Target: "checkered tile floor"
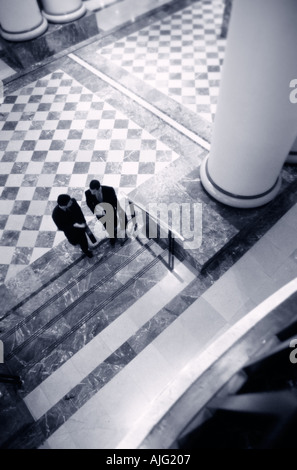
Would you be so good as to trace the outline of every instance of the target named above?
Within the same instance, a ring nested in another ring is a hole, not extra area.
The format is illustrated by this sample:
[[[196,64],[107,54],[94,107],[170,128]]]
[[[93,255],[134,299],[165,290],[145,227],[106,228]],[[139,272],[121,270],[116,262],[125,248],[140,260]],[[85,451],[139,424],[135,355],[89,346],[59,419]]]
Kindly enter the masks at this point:
[[[6,281],[64,239],[64,234],[57,232],[50,216],[59,193],[67,192],[80,201],[88,220],[92,220],[84,201],[84,192],[90,180],[94,177],[127,193],[171,163],[178,155],[107,103],[82,86],[72,77],[62,71],[57,71],[6,97],[4,103],[0,105],[0,282]],[[98,51],[103,56],[189,109],[210,121],[214,120],[226,40],[219,38],[221,29],[224,6],[223,0],[202,0]]]
[[[153,24],[127,37],[99,50],[98,53],[145,82],[211,122],[214,118],[217,104],[222,65],[225,51],[226,39],[220,39],[224,8],[224,0],[203,0],[192,5],[159,22]]]
[[[69,193],[81,203],[88,220],[90,212],[84,205],[84,192],[92,178],[97,178],[104,184],[109,185],[128,193],[176,159],[178,155],[128,118],[81,85],[74,79],[62,71],[57,71],[6,97],[0,109],[0,282],[7,280],[64,239],[64,235],[57,231],[51,217],[59,193]]]

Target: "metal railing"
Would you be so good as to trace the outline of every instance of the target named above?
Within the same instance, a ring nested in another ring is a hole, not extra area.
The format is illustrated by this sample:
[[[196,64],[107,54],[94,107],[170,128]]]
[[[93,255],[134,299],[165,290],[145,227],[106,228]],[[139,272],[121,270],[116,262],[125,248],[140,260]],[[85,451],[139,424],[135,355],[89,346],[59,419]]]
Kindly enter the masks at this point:
[[[153,220],[157,225],[157,228],[163,230],[167,232],[168,246],[168,267],[170,271],[174,271],[175,246],[175,239],[178,238],[181,242],[185,241],[184,237],[158,217],[150,213],[144,206],[137,202],[136,202],[124,193],[121,192],[120,195],[127,200],[129,207],[131,215],[131,220],[135,220],[134,226],[134,230],[137,231],[138,225],[136,218],[135,207],[136,207],[145,214],[145,223],[146,237],[148,234],[147,233],[147,229],[149,225],[149,219]]]

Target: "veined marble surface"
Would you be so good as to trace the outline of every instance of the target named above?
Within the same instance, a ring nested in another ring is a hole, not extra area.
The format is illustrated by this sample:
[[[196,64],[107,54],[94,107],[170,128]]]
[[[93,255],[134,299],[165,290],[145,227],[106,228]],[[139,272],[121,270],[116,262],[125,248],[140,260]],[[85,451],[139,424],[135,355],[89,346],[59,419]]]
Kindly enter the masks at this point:
[[[189,14],[193,2],[171,2],[134,22],[94,40],[74,54],[89,66],[84,65],[62,50],[62,55],[33,68],[31,72],[9,82],[5,88],[6,100],[1,111],[1,173],[0,228],[2,256],[2,282],[10,268],[13,274],[0,287],[1,307],[0,338],[4,341],[6,363],[3,368],[19,374],[24,381],[23,389],[15,390],[1,384],[0,434],[1,446],[10,448],[65,447],[104,447],[117,445],[129,426],[129,413],[136,419],[188,362],[192,355],[202,350],[231,323],[245,314],[260,297],[274,287],[271,277],[274,264],[267,259],[264,272],[248,256],[248,276],[241,262],[234,278],[229,270],[297,201],[296,168],[286,166],[283,170],[283,187],[278,197],[271,205],[255,210],[240,210],[228,208],[213,200],[203,190],[200,183],[199,166],[208,153],[208,147],[200,145],[195,137],[210,145],[212,124],[164,92],[158,90],[97,52],[112,44],[117,45],[138,31],[151,27],[186,8]],[[193,251],[178,246],[175,272],[171,273],[166,267],[167,254],[153,241],[143,246],[133,239],[122,247],[118,244],[112,249],[106,240],[91,261],[83,257],[78,248],[70,246],[51,224],[51,214],[58,192],[69,192],[78,199],[87,215],[83,194],[90,178],[99,174],[108,183],[127,190],[132,198],[146,207],[151,203],[200,204],[202,209],[202,245]],[[296,272],[296,229],[292,224],[281,247],[277,249],[281,281]],[[153,106],[144,106],[143,102],[115,88],[95,71],[109,77]],[[76,432],[77,417],[84,423],[80,434]],[[253,287],[253,298],[249,297],[243,286]],[[159,111],[175,121],[172,127]],[[201,274],[201,269],[211,260],[212,264]],[[238,272],[242,284],[237,285]],[[236,298],[231,308],[232,296]],[[197,301],[194,309],[188,310]]]

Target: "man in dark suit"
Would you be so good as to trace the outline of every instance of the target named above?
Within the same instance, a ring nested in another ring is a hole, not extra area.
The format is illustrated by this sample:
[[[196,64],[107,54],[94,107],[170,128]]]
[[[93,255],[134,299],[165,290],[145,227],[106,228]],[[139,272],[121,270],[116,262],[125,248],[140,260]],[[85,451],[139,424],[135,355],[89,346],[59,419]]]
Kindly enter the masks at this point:
[[[89,230],[84,216],[80,207],[75,199],[66,194],[60,194],[57,200],[58,204],[53,211],[52,217],[59,230],[63,231],[69,242],[73,245],[79,244],[83,252],[90,258],[93,256],[92,252],[89,250],[88,241],[86,234],[88,231],[91,235],[90,237],[92,242],[96,242],[94,235]]]
[[[114,244],[117,238],[117,232],[119,226],[124,231],[126,230],[127,222],[127,215],[120,205],[117,198],[114,188],[109,186],[102,186],[98,180],[92,180],[89,185],[89,189],[85,192],[87,205],[101,222],[108,233],[111,244]],[[101,211],[97,209],[101,207]]]

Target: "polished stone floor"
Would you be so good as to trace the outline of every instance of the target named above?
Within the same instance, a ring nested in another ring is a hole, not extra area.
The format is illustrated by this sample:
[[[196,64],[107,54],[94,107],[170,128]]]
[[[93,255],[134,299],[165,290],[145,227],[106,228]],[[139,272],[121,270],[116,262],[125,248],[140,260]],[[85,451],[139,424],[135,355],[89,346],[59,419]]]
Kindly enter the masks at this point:
[[[134,101],[117,92],[105,81],[94,75],[85,62],[82,67],[76,62],[74,54],[70,59],[67,55],[59,60],[37,68],[29,74],[17,74],[7,85],[5,100],[1,107],[1,190],[0,211],[1,215],[0,236],[1,263],[0,270],[2,282],[9,279],[62,240],[51,219],[51,215],[58,193],[69,191],[79,202],[83,202],[83,193],[92,177],[100,178],[103,184],[109,184],[128,193],[173,162],[186,150],[180,137],[176,147],[170,143],[177,138],[156,114],[147,112]],[[83,56],[93,54],[93,48],[98,49],[101,44],[101,40],[92,42],[91,46],[81,49]],[[193,146],[191,150],[198,159],[204,149]],[[138,28],[153,20],[152,16],[143,18]],[[166,11],[158,9],[157,15],[166,17]],[[164,106],[172,107],[172,103],[166,103],[166,95],[163,95]],[[95,59],[96,70],[102,70],[98,56],[98,64]],[[136,29],[133,21],[127,29]],[[174,6],[174,10],[181,7],[178,2]],[[117,36],[126,34],[122,29]],[[118,67],[120,76],[124,71]]]
[[[240,210],[228,208],[212,200],[201,187],[199,167],[210,147],[226,41],[220,36],[224,7],[222,0],[192,2],[188,0],[143,2],[112,2],[88,0],[89,18],[96,17],[98,32],[87,39],[83,30],[80,42],[47,58],[40,64],[28,63],[28,68],[14,68],[2,53],[5,99],[0,108],[0,265],[2,305],[0,331],[5,348],[5,365],[13,373],[19,374],[24,382],[22,390],[1,386],[1,446],[12,448],[116,448],[131,427],[194,354],[198,354],[211,341],[283,283],[297,274],[295,224],[297,196],[297,172],[293,166],[284,166],[282,191],[273,203],[256,210]],[[200,204],[201,245],[193,249],[177,242],[175,269],[172,273],[166,264],[168,251],[152,240],[138,240],[134,237],[113,249],[104,240],[91,261],[82,256],[78,249],[69,245],[53,224],[51,214],[58,194],[67,192],[77,199],[97,236],[102,235],[85,203],[84,192],[93,177],[115,187],[119,196],[125,194],[146,208],[152,203]]]
[[[197,2],[183,9],[168,17],[107,46],[101,48],[96,52],[103,56],[153,88],[163,93],[197,114],[212,122],[215,114],[221,76],[221,68],[225,52],[226,39],[220,39],[224,3],[220,0],[211,2]]]

